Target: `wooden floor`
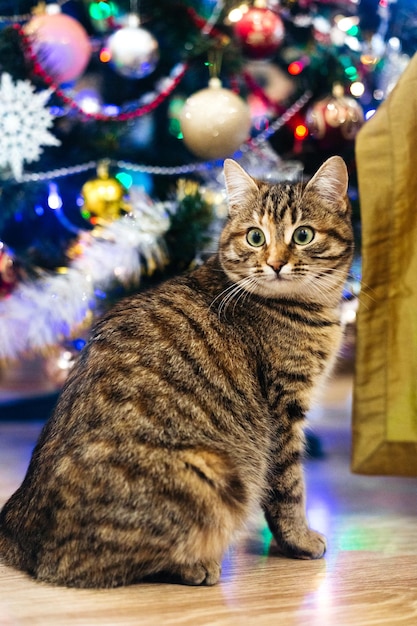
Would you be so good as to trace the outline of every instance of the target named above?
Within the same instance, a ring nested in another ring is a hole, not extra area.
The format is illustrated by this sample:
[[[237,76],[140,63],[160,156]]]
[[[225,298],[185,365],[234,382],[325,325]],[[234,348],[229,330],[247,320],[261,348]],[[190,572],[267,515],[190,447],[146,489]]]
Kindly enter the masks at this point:
[[[245,538],[231,550],[224,562],[221,583],[211,588],[187,587],[176,585],[144,584],[113,590],[97,591],[56,588],[34,582],[22,574],[0,565],[0,626],[119,626],[126,625],[201,626],[259,626],[281,624],[287,626],[324,626],[417,625],[417,479],[354,476],[349,471],[350,439],[351,375],[340,375],[329,385],[322,403],[312,412],[311,421],[315,431],[320,436],[325,455],[324,459],[307,461],[306,466],[308,486],[308,511],[311,525],[326,534],[330,544],[325,559],[313,562],[288,560],[278,556],[261,516],[256,520]],[[10,423],[0,421],[0,502],[4,501],[18,485],[24,474],[30,452],[41,426],[40,422]]]

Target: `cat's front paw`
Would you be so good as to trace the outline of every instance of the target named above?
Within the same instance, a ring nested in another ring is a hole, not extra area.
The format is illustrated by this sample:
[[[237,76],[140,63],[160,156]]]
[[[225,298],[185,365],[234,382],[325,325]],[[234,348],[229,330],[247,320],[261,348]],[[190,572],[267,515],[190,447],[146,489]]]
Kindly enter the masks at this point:
[[[207,562],[200,562],[190,565],[184,565],[180,567],[177,573],[182,583],[190,585],[206,585],[210,586],[216,584],[219,580],[221,573],[221,567],[219,563],[215,561],[211,561]]]
[[[278,543],[281,550],[286,556],[299,559],[318,559],[323,557],[326,551],[327,544],[325,536],[318,532],[307,527],[296,532],[289,534],[281,539]]]

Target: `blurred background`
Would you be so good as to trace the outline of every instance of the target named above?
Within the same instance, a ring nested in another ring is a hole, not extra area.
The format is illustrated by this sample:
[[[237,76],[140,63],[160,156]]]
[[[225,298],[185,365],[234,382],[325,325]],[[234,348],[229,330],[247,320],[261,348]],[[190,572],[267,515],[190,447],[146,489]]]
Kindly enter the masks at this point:
[[[352,0],[348,1],[280,0],[245,2],[210,0],[185,1],[153,0],[62,0],[58,2],[0,1],[0,413],[22,416],[22,402],[30,402],[30,412],[44,415],[86,339],[93,320],[119,298],[197,265],[213,250],[226,213],[222,173],[223,158],[232,156],[256,178],[279,181],[307,179],[329,155],[340,154],[348,164],[357,252],[345,293],[344,322],[353,329],[361,274],[360,241],[360,212],[355,161],[355,137],[390,93],[417,48],[417,0]],[[352,360],[352,331],[345,346],[346,358]]]

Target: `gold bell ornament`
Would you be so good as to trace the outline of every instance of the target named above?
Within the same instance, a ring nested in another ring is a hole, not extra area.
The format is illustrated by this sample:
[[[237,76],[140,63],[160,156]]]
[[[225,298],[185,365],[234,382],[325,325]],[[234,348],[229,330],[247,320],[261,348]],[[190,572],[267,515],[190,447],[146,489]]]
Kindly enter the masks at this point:
[[[97,178],[86,182],[81,189],[81,193],[83,200],[82,211],[84,216],[89,218],[93,224],[104,222],[114,221],[131,210],[126,198],[127,189],[115,178],[110,177],[109,172],[109,165],[108,161],[102,161],[98,164],[97,171]]]

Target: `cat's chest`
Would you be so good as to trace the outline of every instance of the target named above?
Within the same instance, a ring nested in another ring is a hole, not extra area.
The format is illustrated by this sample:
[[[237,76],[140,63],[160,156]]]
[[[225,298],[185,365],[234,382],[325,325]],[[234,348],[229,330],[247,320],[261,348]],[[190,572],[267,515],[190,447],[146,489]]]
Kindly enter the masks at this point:
[[[337,314],[318,314],[304,313],[299,310],[291,310],[269,308],[268,310],[260,311],[254,318],[251,331],[251,342],[260,368],[270,372],[285,371],[292,372],[293,381],[313,380],[322,373],[333,359],[339,347],[342,333]]]

